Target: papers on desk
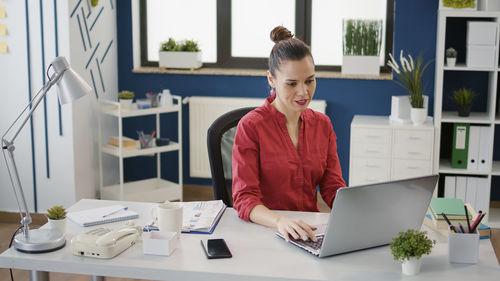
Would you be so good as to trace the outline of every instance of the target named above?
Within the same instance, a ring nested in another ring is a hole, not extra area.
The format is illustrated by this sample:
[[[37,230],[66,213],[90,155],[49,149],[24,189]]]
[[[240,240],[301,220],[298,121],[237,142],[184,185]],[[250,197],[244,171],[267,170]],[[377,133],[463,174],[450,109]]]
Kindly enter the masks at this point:
[[[204,201],[186,202],[182,202],[183,206],[183,221],[182,232],[197,233],[211,234],[214,230],[224,211],[226,207],[222,200],[213,200],[211,201]]]
[[[138,213],[127,209],[125,206],[119,205],[113,205],[104,207],[88,209],[83,211],[69,212],[67,215],[68,218],[79,225],[84,227],[102,224],[120,221],[126,220],[135,219],[139,217]]]

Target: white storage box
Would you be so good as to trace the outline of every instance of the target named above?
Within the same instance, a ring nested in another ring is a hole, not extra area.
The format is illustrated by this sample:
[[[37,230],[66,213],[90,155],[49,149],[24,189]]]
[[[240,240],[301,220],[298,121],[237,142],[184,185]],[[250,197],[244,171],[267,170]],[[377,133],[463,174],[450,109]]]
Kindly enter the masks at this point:
[[[142,234],[143,252],[144,254],[159,255],[164,255],[169,256],[175,249],[177,245],[178,240],[176,232],[168,232],[152,231],[150,232],[145,232]]]
[[[478,6],[479,10],[484,11],[500,11],[500,0],[479,0]]]
[[[466,58],[466,63],[467,67],[479,67],[494,68],[495,64],[495,47],[493,46],[467,45],[467,49]]]
[[[495,46],[497,39],[497,33],[498,23],[494,22],[471,21],[467,21],[467,45],[482,45]]]

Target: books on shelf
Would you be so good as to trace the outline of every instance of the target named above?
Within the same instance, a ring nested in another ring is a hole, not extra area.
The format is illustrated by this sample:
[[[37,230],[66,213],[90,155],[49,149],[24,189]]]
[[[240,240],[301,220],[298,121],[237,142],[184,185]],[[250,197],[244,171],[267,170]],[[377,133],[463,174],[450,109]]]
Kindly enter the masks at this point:
[[[183,202],[180,203],[183,205],[183,219],[182,232],[211,234],[214,230],[222,215],[226,207],[222,200],[213,200],[209,201],[205,201]]]
[[[84,227],[102,224],[120,221],[135,219],[139,217],[138,213],[130,210],[126,207],[121,205],[113,205],[109,206],[89,209],[85,210],[72,212],[68,212],[67,217],[71,220],[79,225]]]
[[[430,204],[429,208],[434,219],[439,220],[444,220],[442,213],[446,215],[449,220],[466,220],[466,217],[464,207],[464,200],[457,198],[432,198]],[[469,219],[472,219],[470,212],[469,213]]]
[[[122,139],[122,144],[123,148],[127,148],[134,149],[137,147],[137,140],[127,137],[123,136]],[[109,144],[116,147],[119,147],[119,138],[115,136],[113,136],[109,138]]]

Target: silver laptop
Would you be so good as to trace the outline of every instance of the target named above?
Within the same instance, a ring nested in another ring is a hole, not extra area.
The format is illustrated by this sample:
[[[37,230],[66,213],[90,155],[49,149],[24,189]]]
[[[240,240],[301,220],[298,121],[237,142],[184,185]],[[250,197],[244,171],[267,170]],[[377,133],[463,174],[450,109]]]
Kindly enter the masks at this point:
[[[393,238],[400,232],[409,229],[420,229],[438,180],[439,175],[432,175],[421,177],[338,189],[327,225],[318,225],[315,232],[318,242],[297,240],[290,240],[291,243],[319,257],[324,257],[389,244]],[[283,238],[281,234],[275,233],[279,236]]]

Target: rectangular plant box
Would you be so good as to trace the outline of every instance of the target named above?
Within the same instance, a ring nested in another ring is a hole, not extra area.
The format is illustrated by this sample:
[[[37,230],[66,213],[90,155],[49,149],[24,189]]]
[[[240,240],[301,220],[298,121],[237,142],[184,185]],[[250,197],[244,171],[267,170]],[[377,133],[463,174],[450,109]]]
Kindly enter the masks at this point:
[[[159,67],[171,68],[194,69],[200,68],[202,65],[202,52],[176,52],[166,51],[164,52],[159,52]]]
[[[380,66],[379,64],[380,60],[380,56],[343,56],[342,67],[342,75],[379,75],[380,71]]]
[[[445,0],[439,0],[439,10],[477,10],[478,6],[477,0],[462,0],[463,3],[472,4],[473,2],[473,5],[465,5],[468,7],[460,8],[449,7],[445,5],[447,4],[442,2],[449,2]],[[472,6],[474,7],[469,7]]]

